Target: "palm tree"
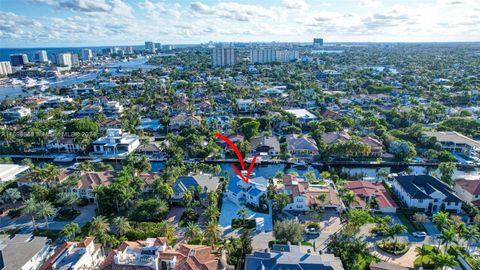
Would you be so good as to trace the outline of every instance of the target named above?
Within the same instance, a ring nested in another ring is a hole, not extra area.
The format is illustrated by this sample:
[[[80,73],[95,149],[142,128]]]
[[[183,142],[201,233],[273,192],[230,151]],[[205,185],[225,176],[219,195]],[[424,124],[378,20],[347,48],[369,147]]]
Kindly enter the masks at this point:
[[[420,257],[421,266],[423,266],[423,260],[425,256],[430,256],[428,255],[432,254],[432,250],[427,246],[424,244],[421,246],[417,246],[415,249],[416,254],[417,252],[417,257]]]
[[[72,207],[71,208],[72,211],[73,209],[73,205],[79,201],[79,199],[76,195],[72,193],[63,192],[58,194],[57,195],[56,203],[59,204]]]
[[[167,238],[169,242],[171,242],[175,239],[176,235],[176,230],[174,226],[168,221],[165,220],[159,223],[158,222],[159,228],[159,236]]]
[[[205,210],[205,212],[206,220],[211,221],[216,221],[220,213],[217,206],[213,204],[210,204]]]
[[[196,224],[192,222],[189,222],[185,231],[185,235],[184,236],[187,242],[190,243],[197,243],[201,244],[201,243],[203,240],[203,234],[199,226]]]
[[[469,250],[472,243],[480,239],[480,232],[477,226],[472,224],[470,225],[468,225],[466,229],[466,233],[464,234],[464,238],[467,242],[467,251]]]
[[[33,229],[35,232],[36,228],[36,222],[35,218],[40,215],[38,204],[35,200],[34,198],[29,198],[31,199],[26,200],[24,204],[23,212],[31,217]]]
[[[127,218],[122,216],[121,216],[114,218],[112,221],[112,225],[117,236],[123,236],[131,227],[129,222]]]
[[[81,231],[80,230],[79,225],[76,223],[69,223],[62,229],[61,234],[68,240],[75,238],[76,234]]]
[[[191,191],[190,190],[186,190],[183,195],[183,199],[187,206],[189,207],[193,199],[193,195]]]
[[[396,251],[397,245],[397,240],[396,236],[406,231],[406,226],[399,224],[395,224],[395,225],[388,227],[386,227],[385,231],[386,235],[394,240],[394,252]]]
[[[14,208],[16,208],[16,204],[17,200],[21,198],[21,194],[17,188],[10,188],[6,190],[5,191],[4,196],[6,200],[10,200],[12,203]]]
[[[350,211],[351,206],[353,202],[356,202],[356,196],[354,192],[349,190],[344,193],[343,192],[342,198],[344,202],[347,206]]]
[[[107,219],[105,216],[99,215],[92,219],[91,223],[90,221],[89,235],[92,235],[99,239],[101,238],[107,233],[109,226]]]
[[[211,221],[206,224],[205,233],[205,237],[208,243],[210,243],[213,249],[219,238],[220,240],[221,232],[220,228],[218,225],[215,221]]]
[[[50,184],[55,181],[60,174],[60,171],[57,166],[54,165],[50,163],[47,163],[45,166],[38,171],[38,176],[41,181],[47,184]]]
[[[49,227],[48,219],[53,216],[57,213],[57,209],[48,201],[42,201],[38,203],[38,209],[39,213],[43,216],[46,223],[46,227],[48,231]]]
[[[444,253],[446,254],[448,249],[448,245],[451,243],[458,243],[457,237],[455,232],[453,230],[447,229],[443,229],[442,232],[442,234],[438,236],[439,241],[440,239],[439,248],[440,251],[440,244],[444,244],[445,245],[445,249]]]
[[[448,226],[449,222],[449,214],[441,211],[434,215],[433,216],[433,221],[435,225],[441,229],[445,228]]]
[[[217,204],[218,200],[218,196],[219,197],[217,192],[215,191],[209,191],[207,195],[208,201],[210,206],[211,205]]]
[[[237,215],[238,216],[242,219],[242,225],[245,225],[246,221],[246,217],[249,213],[249,211],[246,207],[242,207],[242,208],[238,210]]]
[[[445,267],[458,266],[458,263],[455,257],[451,255],[439,253],[434,255],[433,254],[432,258],[435,265],[435,269],[439,269],[442,270],[447,268]]]

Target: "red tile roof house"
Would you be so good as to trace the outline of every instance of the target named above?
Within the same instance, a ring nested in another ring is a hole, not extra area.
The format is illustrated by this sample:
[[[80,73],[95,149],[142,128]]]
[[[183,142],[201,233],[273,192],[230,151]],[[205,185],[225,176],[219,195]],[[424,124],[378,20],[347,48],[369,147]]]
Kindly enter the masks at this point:
[[[356,197],[356,202],[352,203],[352,208],[363,209],[375,198],[377,202],[378,207],[377,211],[384,213],[395,213],[398,206],[382,184],[380,183],[374,183],[366,181],[348,181],[344,186],[345,189],[350,190],[355,193]]]
[[[480,206],[480,174],[473,176],[469,176],[462,178],[457,179],[454,186],[454,190],[461,199],[466,202],[472,204],[476,206]]]

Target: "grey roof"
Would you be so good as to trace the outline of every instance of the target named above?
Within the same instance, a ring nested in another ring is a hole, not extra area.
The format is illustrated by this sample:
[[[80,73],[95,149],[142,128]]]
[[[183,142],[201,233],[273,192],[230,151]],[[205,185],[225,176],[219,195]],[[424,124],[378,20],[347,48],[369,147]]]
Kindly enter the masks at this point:
[[[0,236],[0,253],[2,256],[3,262],[0,261],[0,269],[5,270],[18,270],[23,266],[33,257],[45,248],[48,244],[48,239],[45,237],[34,237],[29,234],[18,234],[11,238],[5,235]]]
[[[344,269],[340,259],[331,254],[327,254],[317,255],[317,254],[301,252],[299,248],[295,248],[295,246],[290,245],[289,252],[278,252],[274,251],[270,252],[255,252],[252,254],[246,256],[245,270],[273,270],[288,269],[295,270],[293,269],[306,270],[342,270]]]
[[[318,151],[318,148],[314,139],[310,137],[304,136],[299,137],[299,136],[295,134],[291,134],[286,136],[286,140],[288,145],[288,150],[297,150],[297,149],[301,150]]]
[[[179,177],[173,186],[173,191],[176,193],[183,193],[191,187],[195,188],[200,185],[203,189],[206,187],[208,191],[216,190],[219,184],[220,180],[219,178],[208,174],[199,174],[192,176],[183,176]]]
[[[412,198],[417,199],[429,199],[431,194],[436,191],[440,192],[446,196],[445,202],[454,202],[456,203],[461,201],[454,192],[447,184],[436,178],[432,176],[428,175],[409,175],[405,176],[398,176],[394,178],[399,184]]]
[[[264,136],[262,135],[262,136],[255,137],[250,140],[251,146],[252,149],[256,149],[261,146],[268,146],[268,147],[273,149],[277,152],[281,151],[280,150],[280,144],[276,136],[268,136],[270,137]]]

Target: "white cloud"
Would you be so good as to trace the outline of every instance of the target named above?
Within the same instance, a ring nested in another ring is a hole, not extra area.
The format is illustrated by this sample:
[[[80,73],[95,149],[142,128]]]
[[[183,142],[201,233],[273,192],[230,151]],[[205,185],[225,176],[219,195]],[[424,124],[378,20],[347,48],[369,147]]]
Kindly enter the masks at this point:
[[[285,7],[289,9],[302,9],[300,10],[306,9],[308,8],[308,4],[303,0],[283,0],[282,2]]]

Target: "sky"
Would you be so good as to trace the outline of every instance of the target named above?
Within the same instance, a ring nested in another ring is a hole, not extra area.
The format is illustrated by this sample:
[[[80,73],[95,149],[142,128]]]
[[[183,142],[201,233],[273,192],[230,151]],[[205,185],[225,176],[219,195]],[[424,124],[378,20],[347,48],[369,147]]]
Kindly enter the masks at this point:
[[[168,44],[194,44],[210,42],[311,42],[314,37],[323,37],[326,42],[445,42],[480,41],[480,0],[277,0],[240,0],[234,1],[200,0],[188,1],[150,0],[0,0],[0,48],[136,45],[143,44],[146,40]]]

